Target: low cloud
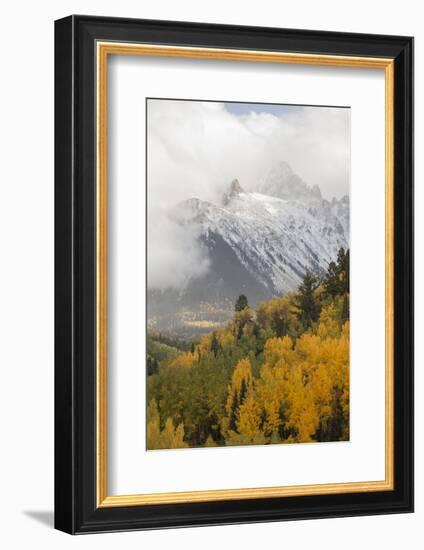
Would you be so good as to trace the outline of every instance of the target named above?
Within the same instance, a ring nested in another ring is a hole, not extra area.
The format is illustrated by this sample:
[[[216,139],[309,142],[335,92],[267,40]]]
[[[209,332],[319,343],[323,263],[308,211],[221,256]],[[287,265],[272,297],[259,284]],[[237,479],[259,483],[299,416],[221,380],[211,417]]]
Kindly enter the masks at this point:
[[[149,211],[148,242],[148,289],[158,289],[163,290],[171,288],[179,290],[184,288],[191,279],[200,277],[206,274],[209,268],[209,261],[206,250],[202,246],[193,231],[176,223],[169,217],[168,212],[159,208]]]
[[[192,197],[218,202],[233,178],[237,178],[246,191],[255,191],[274,165],[285,160],[299,176],[311,185],[318,184],[324,197],[330,199],[348,194],[350,161],[349,109],[297,107],[273,114],[272,109],[235,115],[228,112],[223,103],[162,100],[148,100],[148,283],[150,289],[183,288],[190,279],[204,275],[208,269],[208,259],[195,234],[175,224],[169,216],[169,211],[180,202]]]

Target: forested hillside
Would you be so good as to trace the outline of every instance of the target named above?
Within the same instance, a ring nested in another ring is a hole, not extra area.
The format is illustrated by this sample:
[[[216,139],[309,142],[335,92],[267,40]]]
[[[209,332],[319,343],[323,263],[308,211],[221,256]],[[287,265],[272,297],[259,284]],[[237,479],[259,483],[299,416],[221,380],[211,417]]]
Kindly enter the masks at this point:
[[[249,307],[248,298],[242,294],[237,300],[233,317],[226,327],[218,329],[202,337],[198,342],[189,344],[167,339],[161,335],[149,335],[147,366],[147,448],[151,449],[349,440],[349,251],[340,248],[336,262],[330,263],[326,276],[320,281],[308,272],[296,291],[260,304],[255,311]]]

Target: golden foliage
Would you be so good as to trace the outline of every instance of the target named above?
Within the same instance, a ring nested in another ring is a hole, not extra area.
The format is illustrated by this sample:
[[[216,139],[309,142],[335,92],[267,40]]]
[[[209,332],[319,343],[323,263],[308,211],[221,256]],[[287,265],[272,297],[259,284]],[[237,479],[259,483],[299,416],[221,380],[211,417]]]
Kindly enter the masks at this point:
[[[184,441],[184,428],[183,424],[180,424],[175,428],[171,418],[167,418],[164,429],[161,432],[160,425],[160,420],[159,413],[156,401],[152,399],[149,404],[147,415],[147,449],[168,449],[185,448],[189,446]]]
[[[252,373],[251,364],[249,359],[241,359],[237,364],[233,372],[231,386],[233,390],[240,391],[243,379],[247,386],[251,384],[252,380]]]
[[[170,365],[168,366],[172,367],[191,368],[196,363],[198,359],[196,353],[187,352],[183,352],[168,364]]]
[[[237,430],[239,434],[247,436],[249,438],[254,438],[259,431],[261,410],[259,404],[256,399],[254,393],[253,388],[250,388],[244,401],[239,407],[239,410],[237,424]]]
[[[223,349],[232,349],[235,347],[236,343],[236,339],[234,335],[231,331],[227,330],[221,330],[217,332],[217,334],[218,342]]]
[[[231,382],[228,387],[227,394],[226,410],[228,415],[230,415],[233,404],[233,400],[235,394],[239,397],[242,387],[243,382],[245,383],[246,391],[252,382],[252,373],[251,364],[249,359],[241,359],[237,364],[234,369]]]

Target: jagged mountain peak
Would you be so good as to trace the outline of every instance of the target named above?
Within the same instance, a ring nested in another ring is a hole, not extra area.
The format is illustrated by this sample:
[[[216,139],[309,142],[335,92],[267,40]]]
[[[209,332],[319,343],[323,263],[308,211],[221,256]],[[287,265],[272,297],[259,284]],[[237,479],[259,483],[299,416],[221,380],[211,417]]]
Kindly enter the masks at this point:
[[[259,186],[259,192],[263,194],[286,200],[302,200],[306,201],[323,200],[319,186],[316,184],[311,187],[295,173],[287,162],[283,161],[274,166]]]
[[[295,175],[290,164],[286,161],[281,160],[281,161],[274,165],[272,169],[270,170],[269,174],[276,174],[280,176],[280,177],[284,177],[286,178],[292,176],[290,175]]]
[[[236,178],[232,180],[230,187],[230,193],[232,194],[236,194],[243,193],[244,191],[237,178]]]
[[[232,181],[229,188],[229,191],[223,195],[223,201],[222,201],[224,206],[228,204],[231,200],[233,198],[237,196],[242,193],[246,193],[245,192],[243,188],[240,184],[238,179],[236,178],[232,180]]]

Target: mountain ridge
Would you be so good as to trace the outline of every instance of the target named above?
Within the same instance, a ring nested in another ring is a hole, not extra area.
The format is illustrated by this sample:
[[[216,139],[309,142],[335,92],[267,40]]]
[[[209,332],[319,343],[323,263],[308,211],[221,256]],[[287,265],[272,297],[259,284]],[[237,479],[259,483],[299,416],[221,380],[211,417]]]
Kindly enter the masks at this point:
[[[172,307],[191,307],[198,302],[222,303],[235,300],[238,294],[245,293],[253,304],[276,295],[283,294],[297,289],[307,271],[321,277],[325,273],[330,262],[335,259],[340,248],[349,248],[349,200],[347,196],[329,201],[323,198],[319,186],[310,186],[294,173],[286,162],[282,162],[271,170],[267,177],[258,186],[257,191],[246,192],[238,179],[234,179],[220,202],[212,202],[193,197],[178,204],[170,215],[175,222],[186,227],[195,234],[199,244],[210,259],[210,271],[201,278],[189,281],[185,288],[180,289]],[[160,300],[160,292],[151,293],[152,311]]]

